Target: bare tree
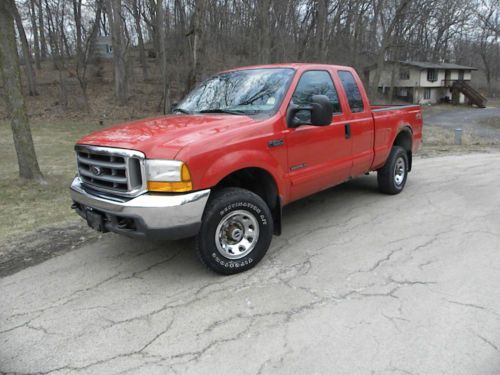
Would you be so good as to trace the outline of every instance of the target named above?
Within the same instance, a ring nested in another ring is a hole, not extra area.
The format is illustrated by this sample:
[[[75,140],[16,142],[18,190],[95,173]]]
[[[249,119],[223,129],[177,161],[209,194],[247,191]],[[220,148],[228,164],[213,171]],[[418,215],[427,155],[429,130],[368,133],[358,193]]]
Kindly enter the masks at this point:
[[[11,13],[14,17],[18,32],[20,37],[23,56],[24,64],[28,87],[28,92],[30,96],[38,95],[37,88],[35,71],[33,67],[32,58],[29,45],[24,28],[20,14],[14,1],[8,1],[7,3],[11,9]]]
[[[272,0],[261,0],[256,3],[256,19],[255,23],[257,28],[256,33],[258,45],[257,44],[258,56],[258,63],[270,63],[271,55],[271,37],[272,39],[271,30],[271,6]]]
[[[40,36],[40,47],[41,59],[44,60],[46,59],[48,55],[47,48],[47,44],[45,34],[44,19],[43,4],[43,0],[33,0],[37,2],[38,10],[38,28]]]
[[[482,3],[483,7],[486,11],[478,14],[478,19],[481,25],[481,32],[479,33],[477,50],[482,62],[487,83],[487,88],[490,95],[492,94],[492,81],[495,69],[494,67],[498,62],[498,39],[500,35],[500,0],[484,0]]]
[[[380,46],[376,58],[377,67],[375,71],[373,82],[371,82],[371,90],[373,95],[377,90],[381,75],[385,62],[385,55],[392,42],[397,25],[404,21],[407,9],[411,2],[411,0],[397,0],[397,6],[393,15],[385,16],[383,10],[386,5],[386,0],[376,0],[377,2],[376,8],[379,9],[378,13],[380,20],[380,24],[382,29]],[[373,21],[377,23],[377,20]]]
[[[142,70],[143,78],[146,81],[149,77],[147,63],[145,48],[144,44],[144,40],[141,22],[141,0],[131,0],[131,9],[130,11],[133,16],[135,25],[135,30],[137,34],[140,61]]]
[[[87,70],[94,42],[98,32],[101,17],[102,7],[102,0],[96,0],[95,18],[87,34],[85,34],[85,30],[82,24],[82,0],[73,0],[73,10],[76,32],[76,75],[81,89],[84,102],[85,110],[89,112],[90,108],[87,91],[88,84],[87,77]]]
[[[50,57],[59,75],[60,103],[66,109],[70,82],[66,76],[73,75],[72,62],[76,62],[76,73],[84,98],[86,97],[87,65],[95,35],[111,35],[113,42],[114,95],[120,104],[124,104],[138,81],[132,68],[137,57],[141,68],[137,75],[150,85],[156,85],[161,94],[159,110],[165,112],[169,109],[170,94],[177,96],[188,91],[205,73],[237,65],[289,61],[319,62],[352,65],[360,71],[375,63],[379,67],[371,84],[373,93],[386,61],[415,60],[440,62],[447,61],[467,65],[477,65],[486,76],[490,92],[494,92],[496,79],[500,74],[500,50],[498,32],[499,0],[210,0],[17,0],[19,11],[18,26],[25,22],[27,38],[20,37],[23,56],[34,52],[36,66],[40,67],[44,58]],[[399,71],[395,63],[391,74],[394,82]],[[151,58],[158,57],[154,64],[148,63],[148,53]]]
[[[38,70],[42,69],[41,68],[41,62],[40,47],[38,27],[36,18],[35,7],[35,0],[29,0],[30,9],[30,13],[31,27],[33,35],[33,40],[35,56],[35,63]]]
[[[23,178],[36,180],[37,182],[44,183],[43,177],[38,164],[33,142],[25,103],[21,88],[21,84],[19,66],[19,60],[16,43],[12,10],[14,7],[13,0],[8,0],[0,2],[0,72],[2,76],[6,93],[5,97],[7,106],[11,119],[11,125],[18,162],[19,168],[19,175]]]
[[[127,104],[129,93],[129,81],[127,63],[127,44],[125,38],[125,29],[124,20],[122,12],[122,0],[106,0],[106,11],[110,26],[113,50],[114,72],[114,86],[115,96],[121,106]]]
[[[68,110],[68,92],[65,73],[66,68],[66,64],[64,52],[64,14],[65,10],[64,5],[61,8],[59,3],[56,3],[55,9],[51,9],[48,0],[45,0],[45,11],[47,18],[47,26],[50,46],[50,50],[53,64],[58,73],[59,95],[59,100],[64,110]]]
[[[156,5],[155,17],[156,23],[155,29],[158,34],[159,51],[160,63],[160,70],[162,90],[162,94],[160,102],[160,111],[165,114],[170,110],[170,85],[168,77],[167,62],[167,53],[165,33],[166,33],[165,26],[165,12],[162,0],[157,0]]]
[[[201,56],[203,49],[202,28],[203,30],[203,16],[205,9],[205,0],[194,0],[193,12],[191,20],[191,31],[185,36],[190,37],[191,43],[191,57],[192,55],[190,71],[186,88],[187,90],[191,89],[200,77],[201,71]]]

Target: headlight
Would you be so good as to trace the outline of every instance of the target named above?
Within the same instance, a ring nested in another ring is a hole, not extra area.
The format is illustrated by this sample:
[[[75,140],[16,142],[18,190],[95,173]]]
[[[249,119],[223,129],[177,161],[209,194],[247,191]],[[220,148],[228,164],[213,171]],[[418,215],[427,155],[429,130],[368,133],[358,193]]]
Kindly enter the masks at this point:
[[[158,192],[184,192],[192,190],[192,183],[190,173],[187,165],[180,161],[170,160],[146,160],[146,167],[147,187],[149,191]]]

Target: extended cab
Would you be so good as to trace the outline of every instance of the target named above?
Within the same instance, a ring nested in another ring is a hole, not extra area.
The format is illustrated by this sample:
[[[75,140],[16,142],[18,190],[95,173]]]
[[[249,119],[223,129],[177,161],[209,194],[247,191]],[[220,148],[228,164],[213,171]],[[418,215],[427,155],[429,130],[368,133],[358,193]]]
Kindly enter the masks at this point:
[[[420,107],[415,105],[395,106],[370,106],[363,86],[355,70],[349,67],[313,64],[280,64],[240,68],[219,73],[200,84],[168,116],[146,119],[101,130],[79,139],[75,147],[79,173],[71,185],[73,207],[94,229],[105,232],[110,231],[135,237],[173,239],[196,236],[198,254],[203,263],[216,272],[228,275],[249,269],[261,260],[270,245],[273,234],[280,235],[282,208],[289,203],[371,171],[376,171],[380,191],[391,195],[402,191],[412,164],[412,156],[422,142],[422,117]]]

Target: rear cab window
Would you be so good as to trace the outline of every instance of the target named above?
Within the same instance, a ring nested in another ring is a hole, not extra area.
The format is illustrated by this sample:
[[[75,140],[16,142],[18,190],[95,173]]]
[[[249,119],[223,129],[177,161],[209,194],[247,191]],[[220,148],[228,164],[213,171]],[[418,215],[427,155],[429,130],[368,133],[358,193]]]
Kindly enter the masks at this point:
[[[363,101],[360,90],[352,73],[348,71],[344,71],[340,70],[342,71],[338,71],[338,75],[342,83],[348,102],[351,112],[353,113],[364,112],[364,106]]]
[[[334,114],[342,113],[338,95],[330,73],[323,70],[311,70],[303,73],[295,89],[291,102],[296,105],[305,106],[312,104],[312,95],[324,95],[328,97],[334,109]],[[304,123],[310,123],[310,111],[300,111],[295,115]]]

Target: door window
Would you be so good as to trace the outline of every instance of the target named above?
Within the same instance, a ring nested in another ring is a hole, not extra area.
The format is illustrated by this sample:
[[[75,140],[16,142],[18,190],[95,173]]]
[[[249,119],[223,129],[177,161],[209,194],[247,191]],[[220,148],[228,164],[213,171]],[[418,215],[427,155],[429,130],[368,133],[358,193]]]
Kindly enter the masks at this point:
[[[359,89],[353,76],[351,72],[347,71],[339,71],[338,73],[342,83],[345,92],[347,97],[351,112],[355,113],[364,111],[364,107],[362,97]]]
[[[312,95],[325,95],[329,98],[334,110],[332,111],[335,113],[341,113],[341,109],[340,104],[336,90],[330,75],[327,71],[307,71],[301,76],[291,100],[293,104],[301,106],[312,105]],[[295,115],[302,123],[307,124],[311,122],[310,111],[300,111]]]

